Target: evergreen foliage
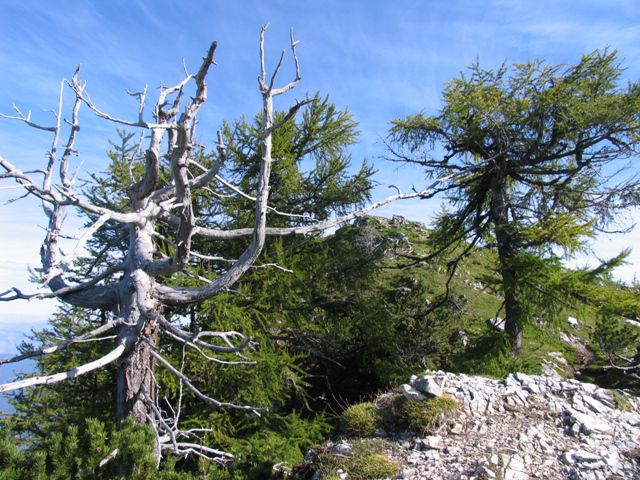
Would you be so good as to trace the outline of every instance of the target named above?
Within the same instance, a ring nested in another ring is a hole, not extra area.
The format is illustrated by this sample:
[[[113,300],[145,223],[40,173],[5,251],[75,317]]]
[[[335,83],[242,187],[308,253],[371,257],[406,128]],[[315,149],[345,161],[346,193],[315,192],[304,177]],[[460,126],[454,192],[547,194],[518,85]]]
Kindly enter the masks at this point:
[[[417,114],[392,122],[391,139],[396,149],[392,159],[422,165],[430,176],[446,177],[441,188],[454,208],[440,216],[433,239],[438,253],[452,255],[451,271],[475,245],[495,245],[498,254],[501,289],[505,300],[506,328],[513,353],[517,355],[521,348],[523,325],[532,322],[537,307],[546,304],[535,301],[539,291],[552,292],[546,279],[549,266],[557,263],[561,252],[568,255],[585,246],[585,240],[611,221],[615,212],[636,202],[638,191],[637,180],[621,175],[618,168],[637,153],[640,87],[636,82],[624,87],[618,86],[622,69],[614,52],[595,52],[584,57],[575,65],[553,66],[537,61],[487,71],[475,63],[469,76],[463,75],[449,82],[443,94],[444,105],[439,114],[432,116]]]
[[[261,416],[210,407],[185,390],[178,379],[159,368],[161,406],[167,413],[179,410],[182,427],[205,427],[201,441],[234,454],[235,460],[223,468],[195,458],[164,458],[158,471],[152,450],[154,431],[131,422],[117,423],[113,414],[115,366],[93,372],[72,381],[19,392],[13,401],[17,413],[2,421],[0,444],[0,478],[133,478],[238,480],[275,478],[303,459],[303,453],[330,432],[329,413],[350,404],[341,417],[346,432],[365,435],[392,424],[419,431],[428,430],[456,405],[450,398],[412,404],[399,397],[381,409],[373,403],[352,404],[401,382],[421,369],[436,368],[501,375],[508,371],[536,368],[505,353],[516,346],[524,324],[540,317],[550,320],[578,304],[588,304],[600,317],[592,335],[603,359],[629,358],[639,336],[618,317],[640,317],[638,289],[613,283],[610,272],[625,259],[624,253],[595,269],[569,270],[562,266],[560,251],[575,253],[614,211],[635,201],[636,192],[600,183],[612,159],[624,159],[634,153],[639,87],[631,85],[625,90],[616,86],[620,72],[613,53],[594,53],[571,67],[551,67],[539,62],[486,72],[475,64],[470,78],[454,79],[445,90],[445,106],[438,116],[416,115],[394,123],[392,139],[412,154],[439,143],[445,150],[445,160],[415,159],[433,175],[452,174],[443,189],[458,210],[441,213],[433,233],[368,217],[339,229],[331,236],[270,238],[257,264],[230,290],[196,306],[167,308],[164,313],[190,332],[238,330],[252,340],[244,355],[221,354],[214,363],[167,336],[159,339],[158,349],[209,396],[269,409]],[[373,170],[366,162],[353,172],[348,150],[357,137],[356,125],[347,110],[341,111],[317,94],[297,118],[291,118],[274,132],[269,227],[296,226],[323,219],[352,210],[370,199]],[[228,161],[221,172],[228,197],[215,203],[211,191],[196,199],[195,215],[220,228],[244,227],[252,216],[261,116],[224,125]],[[126,191],[141,177],[143,161],[130,133],[119,132],[119,142],[113,142],[108,171],[94,180],[85,194],[94,204],[122,211]],[[59,310],[46,330],[34,333],[31,344],[21,345],[22,353],[91,331],[106,320],[103,314],[70,307]],[[197,240],[196,250],[219,264],[192,261],[180,280],[180,285],[197,285],[201,278],[215,278],[243,249],[243,245]],[[376,478],[394,474],[398,468],[381,457],[379,445],[364,444],[348,464],[336,464],[327,456],[326,474],[345,467],[351,478]],[[129,238],[109,222],[89,245],[93,259],[89,270],[103,271],[121,260]],[[48,374],[73,368],[105,353],[101,342],[78,343],[38,361],[37,371]],[[505,297],[511,343],[483,323],[500,306],[495,294]],[[493,292],[470,295],[454,272],[467,267]],[[164,254],[172,255],[170,234],[159,230],[166,243]],[[203,150],[193,154],[205,166],[211,160]],[[99,463],[117,449],[115,456],[99,468]],[[497,261],[497,273],[488,270]]]
[[[110,479],[127,480],[186,480],[199,478],[188,473],[176,471],[171,461],[158,472],[153,449],[154,434],[150,427],[138,424],[129,419],[117,429],[107,429],[101,421],[89,418],[81,423],[81,427],[70,425],[64,430],[52,433],[40,443],[25,449],[15,441],[15,434],[9,423],[0,432],[0,478],[4,480],[67,480],[71,479],[86,480]]]
[[[339,290],[348,291],[348,283],[362,283],[359,276],[369,263],[350,259],[352,271],[339,265],[318,237],[304,239],[276,239],[264,249],[263,262],[294,267],[294,274],[274,267],[256,268],[233,291],[219,296],[196,308],[176,309],[173,314],[182,316],[190,331],[212,328],[219,330],[238,330],[253,340],[246,360],[234,355],[221,355],[218,362],[211,363],[194,351],[186,352],[169,338],[161,338],[159,348],[198,385],[206,385],[206,393],[216,398],[228,398],[237,403],[269,408],[269,412],[261,417],[220,409],[214,411],[187,392],[181,392],[179,381],[161,370],[155,372],[165,387],[161,394],[168,409],[180,405],[182,426],[206,425],[210,430],[202,440],[234,453],[236,462],[224,469],[191,459],[178,461],[177,468],[193,471],[206,470],[203,477],[221,479],[268,478],[276,461],[294,464],[302,460],[303,451],[321,439],[328,426],[321,415],[310,415],[303,358],[310,356],[291,334],[309,325],[303,316],[315,307],[299,307],[313,290],[320,297],[327,283],[342,275]],[[347,111],[340,111],[327,100],[316,95],[298,122],[291,118],[274,136],[274,177],[270,204],[275,210],[291,212],[294,216],[271,215],[273,225],[296,225],[309,221],[296,213],[311,211],[318,220],[347,211],[368,199],[372,169],[365,164],[353,175],[348,172],[351,163],[346,149],[356,138],[355,124]],[[112,402],[114,373],[107,369],[94,372],[75,381],[22,392],[15,399],[15,430],[22,437],[24,448],[38,450],[47,437],[70,435],[68,425],[82,425],[85,418],[96,417],[110,429],[116,428]],[[112,144],[109,169],[104,176],[95,176],[87,195],[97,204],[116,208],[141,171],[141,161],[130,134],[119,131],[120,141]],[[251,196],[255,191],[253,163],[258,152],[254,135],[260,127],[258,116],[252,126],[243,120],[225,128],[228,146],[228,162],[223,173],[227,180]],[[72,337],[96,327],[104,319],[77,308],[60,311],[52,321],[50,329],[34,334],[33,343],[48,345],[61,335]],[[220,226],[244,225],[252,213],[247,211],[247,199],[231,190],[224,211],[211,210],[206,196],[197,203],[197,216],[208,216]],[[38,364],[38,370],[48,373],[77,366],[101,352],[100,342],[73,345],[62,353],[43,357]],[[128,240],[122,232],[108,225],[90,245],[96,269],[104,269],[117,260]],[[233,258],[241,247],[225,247],[213,243],[198,245],[199,251],[208,255]],[[193,264],[189,275],[216,276],[217,270],[205,270],[201,264]],[[333,260],[335,275],[321,275],[322,261]],[[311,283],[304,276],[316,271],[318,284],[313,287],[302,286]],[[310,255],[300,254],[306,244],[317,245]],[[200,153],[203,164],[207,161],[205,153]],[[22,350],[27,351],[33,346],[24,345]]]

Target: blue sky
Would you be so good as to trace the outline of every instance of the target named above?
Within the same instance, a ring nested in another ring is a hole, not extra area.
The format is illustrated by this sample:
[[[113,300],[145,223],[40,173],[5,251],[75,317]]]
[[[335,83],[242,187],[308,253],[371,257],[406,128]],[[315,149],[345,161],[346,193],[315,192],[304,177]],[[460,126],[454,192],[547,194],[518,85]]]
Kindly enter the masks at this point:
[[[422,1],[188,1],[1,1],[0,25],[0,112],[10,113],[13,102],[26,112],[31,109],[34,120],[49,124],[51,117],[45,110],[55,107],[61,78],[70,76],[79,63],[92,100],[106,111],[129,119],[136,115],[136,103],[125,92],[141,89],[147,83],[152,93],[162,80],[166,85],[181,79],[183,58],[193,72],[211,40],[218,40],[217,65],[209,76],[210,99],[202,114],[201,142],[211,146],[220,121],[254,114],[260,106],[256,80],[258,72],[258,36],[261,23],[271,22],[266,40],[269,64],[273,65],[280,50],[287,47],[290,26],[298,39],[303,80],[293,97],[321,91],[341,107],[348,107],[360,125],[360,143],[351,150],[356,165],[366,156],[378,168],[376,198],[389,194],[386,184],[395,184],[406,190],[424,183],[421,171],[384,162],[384,139],[391,119],[421,111],[436,113],[444,83],[461,72],[477,58],[487,68],[541,57],[552,63],[575,63],[581,54],[603,47],[618,48],[627,79],[640,79],[640,4],[637,0],[563,1],[474,0]],[[37,266],[37,253],[42,233],[43,217],[32,201],[0,207],[0,290],[12,285],[26,286],[26,264]],[[1,120],[0,125],[0,155],[25,168],[41,165],[51,138],[16,122]],[[115,137],[115,126],[97,120],[84,109],[78,146],[81,176],[104,169],[108,138]],[[25,326],[44,321],[52,304],[0,304],[0,328],[19,333]],[[397,213],[427,222],[439,202],[407,202],[388,207],[383,214]],[[602,239],[596,244],[597,255],[607,256],[640,240],[636,234]],[[622,278],[631,279],[640,266],[640,256],[636,254],[633,264],[621,271]],[[16,191],[1,190],[0,200],[5,200]],[[278,104],[284,110],[292,97]]]

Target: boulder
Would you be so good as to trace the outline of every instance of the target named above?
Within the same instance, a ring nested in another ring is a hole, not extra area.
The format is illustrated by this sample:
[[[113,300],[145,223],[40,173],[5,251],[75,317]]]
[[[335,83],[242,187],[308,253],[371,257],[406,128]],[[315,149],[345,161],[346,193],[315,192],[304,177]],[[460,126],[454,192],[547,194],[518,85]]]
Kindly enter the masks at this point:
[[[567,323],[568,321],[569,325],[575,328],[579,326],[580,323],[579,323],[578,319],[572,316],[568,316],[567,319]]]
[[[505,320],[500,317],[496,316],[488,319],[487,322],[489,326],[490,327],[496,330],[500,331],[504,331],[505,329]]]
[[[428,375],[419,377],[413,376],[411,379],[411,386],[415,389],[422,393],[426,394],[432,397],[438,397],[442,395],[442,389],[440,384],[436,381],[435,377]]]
[[[403,396],[408,400],[413,401],[421,401],[426,399],[425,395],[424,395],[419,391],[408,384],[403,384],[401,387]]]

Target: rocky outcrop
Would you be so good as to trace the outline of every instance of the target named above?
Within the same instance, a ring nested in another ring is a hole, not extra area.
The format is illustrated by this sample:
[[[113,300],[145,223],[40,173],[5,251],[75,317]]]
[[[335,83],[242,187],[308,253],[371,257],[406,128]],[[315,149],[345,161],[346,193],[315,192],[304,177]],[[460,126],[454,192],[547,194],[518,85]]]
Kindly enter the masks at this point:
[[[439,430],[428,435],[414,436],[407,434],[393,440],[395,447],[390,449],[390,455],[402,465],[402,473],[397,479],[484,479],[522,480],[532,478],[605,480],[614,479],[640,479],[639,461],[640,455],[640,405],[637,399],[629,395],[599,388],[595,385],[564,379],[558,376],[534,376],[517,373],[500,380],[440,372],[420,377],[413,377],[410,383],[403,386],[403,395],[416,401],[421,397],[447,394],[459,400],[460,408]]]

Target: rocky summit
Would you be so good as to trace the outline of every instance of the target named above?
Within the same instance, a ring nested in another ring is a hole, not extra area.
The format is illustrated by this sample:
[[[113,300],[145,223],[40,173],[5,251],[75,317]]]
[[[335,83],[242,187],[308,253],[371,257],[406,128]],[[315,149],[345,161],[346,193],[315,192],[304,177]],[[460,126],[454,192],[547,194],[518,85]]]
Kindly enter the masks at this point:
[[[391,478],[395,480],[448,479],[465,480],[483,479],[520,480],[542,478],[546,479],[599,480],[640,479],[640,403],[637,398],[625,392],[608,390],[572,379],[564,379],[557,375],[530,375],[515,373],[502,380],[437,371],[424,376],[415,376],[399,390],[408,401],[418,402],[446,394],[456,399],[459,405],[436,429],[420,435],[405,432],[393,434],[378,430],[377,435],[383,437],[387,456],[399,464],[399,474]],[[325,449],[346,457],[357,439],[343,439],[327,445]],[[350,479],[349,471],[338,470],[337,479]],[[314,478],[321,478],[317,471]]]
[[[530,478],[603,480],[620,479],[640,479],[640,424],[639,403],[636,398],[623,392],[606,390],[594,385],[556,376],[538,376],[515,373],[502,380],[440,372],[412,378],[410,383],[403,386],[403,394],[418,401],[417,395],[447,394],[459,400],[460,409],[432,435],[413,437],[407,435],[395,441],[399,448],[390,449],[390,453],[402,466],[402,472],[398,479],[484,479],[525,480]]]

